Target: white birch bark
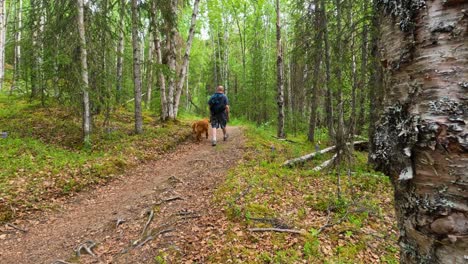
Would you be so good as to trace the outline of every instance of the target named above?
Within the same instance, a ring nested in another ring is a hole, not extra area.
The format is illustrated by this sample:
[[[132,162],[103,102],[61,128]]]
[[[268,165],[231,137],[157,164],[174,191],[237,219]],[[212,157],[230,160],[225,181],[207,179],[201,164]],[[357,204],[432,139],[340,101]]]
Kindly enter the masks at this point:
[[[5,63],[4,61],[5,47],[5,43],[6,37],[5,39],[6,33],[6,17],[5,10],[6,12],[5,4],[5,0],[0,0],[0,91],[2,90],[3,86],[5,67],[4,68]]]
[[[85,33],[84,18],[84,13],[83,0],[77,0],[77,7],[78,11],[77,20],[78,32],[79,30],[80,47],[81,53],[80,51],[81,71],[82,82],[83,106],[83,126],[84,144],[90,144],[91,122],[90,110],[89,103],[89,96],[88,91],[89,87],[88,80],[87,54],[86,39]]]
[[[196,23],[198,12],[198,8],[200,0],[195,0],[193,10],[190,29],[189,30],[189,35],[187,41],[187,45],[183,60],[182,66],[180,70],[179,78],[177,83],[176,94],[174,100],[174,117],[177,117],[179,106],[180,98],[183,88],[185,80],[187,76],[187,72],[189,61],[190,54],[195,30]]]

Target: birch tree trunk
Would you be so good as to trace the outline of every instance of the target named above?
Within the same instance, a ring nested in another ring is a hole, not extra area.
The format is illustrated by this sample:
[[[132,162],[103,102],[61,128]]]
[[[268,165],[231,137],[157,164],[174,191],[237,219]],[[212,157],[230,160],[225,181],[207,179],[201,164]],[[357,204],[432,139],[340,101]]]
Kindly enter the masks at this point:
[[[412,6],[393,6],[393,1],[381,3],[381,40],[379,49],[382,53],[381,61],[386,75],[384,85],[388,95],[384,102],[385,109],[374,133],[372,153],[371,157],[377,168],[390,176],[395,188],[395,205],[400,233],[401,263],[466,263],[468,242],[468,130],[466,126],[468,111],[467,95],[468,91],[468,54],[466,1],[443,0],[412,1]]]
[[[140,22],[139,17],[138,0],[132,0],[132,35],[133,57],[133,70],[134,92],[134,102],[135,128],[135,132],[140,135],[143,131],[142,110],[141,104],[142,100],[141,83],[141,76],[140,47],[139,26]]]
[[[21,50],[22,25],[22,18],[23,0],[19,0],[15,5],[16,13],[15,19],[17,19],[15,22],[15,31],[16,29],[15,36],[14,58],[14,73],[13,80],[10,93],[17,89],[16,85],[18,84],[20,73]]]
[[[168,101],[167,106],[168,104],[168,118],[173,120],[176,118],[174,110],[174,105],[175,93],[176,81],[174,77],[176,74],[176,61],[177,55],[176,53],[177,49],[176,45],[177,25],[177,0],[171,0],[170,7],[171,19],[172,19],[170,28],[168,44],[169,44],[168,65],[171,72],[168,83],[168,95],[167,97]]]
[[[198,8],[200,0],[195,0],[193,10],[187,43],[186,50],[183,59],[182,65],[180,71],[176,89],[176,93],[174,101],[174,115],[176,118],[178,113],[179,107],[180,99],[187,74],[188,65],[189,63],[190,55],[195,29],[198,12]]]
[[[87,54],[87,48],[85,32],[84,17],[84,13],[83,0],[77,0],[77,24],[79,33],[80,47],[81,74],[82,80],[83,108],[83,114],[82,121],[83,131],[84,145],[90,145],[91,122],[89,98],[88,89],[89,91],[88,77]]]
[[[0,91],[2,90],[3,86],[4,77],[5,69],[5,63],[4,59],[5,49],[5,45],[6,37],[5,39],[6,33],[6,5],[5,0],[0,0]]]
[[[146,101],[145,105],[148,110],[150,107],[152,96],[153,79],[153,75],[154,69],[153,70],[154,56],[154,43],[153,38],[151,32],[148,37],[149,42],[148,55],[148,63],[146,71],[146,83],[147,87],[146,96]]]
[[[284,126],[285,111],[284,110],[284,73],[283,56],[281,36],[281,20],[280,1],[276,0],[276,29],[277,61],[277,94],[278,116],[278,122],[277,135],[280,139],[285,137]]]

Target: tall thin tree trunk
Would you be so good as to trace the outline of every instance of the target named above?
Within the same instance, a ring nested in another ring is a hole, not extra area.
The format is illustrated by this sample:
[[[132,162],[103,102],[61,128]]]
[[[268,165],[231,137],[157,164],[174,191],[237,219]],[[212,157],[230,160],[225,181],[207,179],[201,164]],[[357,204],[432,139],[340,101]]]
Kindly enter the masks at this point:
[[[152,33],[150,33],[148,37],[149,44],[148,45],[148,60],[146,72],[146,87],[147,85],[146,94],[146,101],[145,105],[148,110],[150,107],[151,102],[152,98],[153,77],[154,69],[154,55],[155,51],[154,44],[154,37],[152,37]]]
[[[345,141],[346,139],[345,133],[344,114],[343,89],[344,84],[342,78],[342,55],[344,54],[343,49],[342,40],[341,36],[343,32],[342,31],[342,4],[343,4],[341,0],[336,0],[337,14],[336,18],[337,22],[337,26],[336,49],[335,48],[336,64],[335,68],[336,76],[336,81],[338,86],[336,95],[337,105],[337,111],[338,117],[336,129],[335,140],[336,150],[337,156],[335,160],[336,163],[339,164],[343,161],[348,158],[349,152],[348,148]]]
[[[91,126],[91,122],[90,107],[88,89],[89,89],[88,78],[87,53],[87,48],[85,32],[84,17],[84,13],[83,0],[77,0],[77,7],[78,11],[77,20],[77,24],[79,33],[80,45],[80,50],[81,72],[82,81],[83,107],[83,116],[82,120],[84,144],[88,146],[91,142],[90,140]]]
[[[123,73],[124,51],[124,35],[125,27],[124,29],[125,24],[124,21],[126,0],[121,0],[120,2],[119,19],[119,34],[117,52],[117,63],[116,68],[117,68],[116,91],[116,100],[118,104],[121,103],[122,90],[123,82]]]
[[[139,27],[140,23],[138,5],[138,0],[132,0],[132,34],[133,56],[133,69],[134,91],[134,100],[135,128],[135,132],[140,135],[143,131],[142,109],[141,104],[142,100],[141,83],[141,77],[140,46]]]
[[[380,2],[382,18],[379,50],[382,54],[381,60],[386,78],[384,85],[387,95],[383,104],[384,111],[380,116],[380,120],[374,133],[372,158],[378,169],[390,176],[395,190],[395,208],[400,231],[401,263],[466,263],[468,243],[468,161],[468,129],[466,125],[468,104],[466,99],[468,86],[468,44],[466,37],[468,32],[466,14],[466,1],[432,0],[434,1],[417,1],[418,5],[408,7],[394,6],[389,2]]]
[[[15,27],[15,31],[16,29],[15,36],[14,59],[14,73],[13,80],[10,93],[11,92],[13,92],[17,87],[19,80],[21,68],[20,69],[21,57],[21,48],[22,26],[23,28],[22,22],[22,18],[23,0],[19,0],[15,5],[16,13],[15,20],[16,18]],[[36,23],[36,21],[33,22]]]
[[[177,84],[175,97],[174,102],[174,117],[177,117],[178,112],[179,108],[180,99],[183,89],[187,75],[188,66],[190,57],[190,54],[194,36],[196,23],[198,12],[198,8],[200,0],[195,0],[192,15],[191,23],[188,36],[185,54],[184,55],[182,65],[181,67]]]
[[[177,86],[175,77],[173,76],[176,75],[176,61],[177,55],[176,53],[177,49],[176,45],[177,27],[177,0],[170,0],[171,25],[170,26],[168,41],[169,48],[168,53],[168,65],[171,72],[168,83],[168,97],[167,95],[168,103],[168,117],[173,120],[176,118],[174,110],[175,88]]]
[[[335,139],[334,122],[334,116],[333,112],[334,110],[332,102],[333,93],[332,95],[331,76],[331,67],[330,46],[329,41],[328,20],[326,10],[326,4],[325,0],[321,0],[322,9],[323,27],[324,31],[325,59],[326,83],[327,90],[326,91],[326,99],[324,100],[325,104],[326,114],[326,121],[328,130],[328,134],[330,139]]]
[[[319,77],[320,69],[322,58],[322,38],[323,34],[322,19],[322,13],[319,0],[315,0],[315,27],[316,31],[315,40],[315,49],[313,52],[313,59],[314,65],[313,74],[312,79],[313,77],[311,96],[311,104],[309,125],[308,140],[312,142],[316,141],[315,140],[315,133],[317,120],[317,109],[319,106]]]
[[[359,111],[356,126],[356,134],[360,135],[363,129],[365,122],[365,106],[366,92],[368,85],[367,75],[368,69],[367,62],[368,64],[368,24],[367,19],[363,25],[362,33],[361,54],[361,71],[360,75],[358,95],[359,107]],[[368,1],[364,1],[364,14],[368,14]]]
[[[277,95],[278,117],[278,122],[277,135],[280,139],[285,137],[284,124],[285,113],[284,112],[284,73],[283,54],[281,36],[281,22],[280,17],[281,19],[280,1],[276,0],[276,30],[277,62]]]
[[[2,90],[3,86],[5,70],[5,61],[4,61],[6,34],[6,5],[5,0],[0,0],[0,91]]]
[[[164,73],[161,69],[162,63],[162,56],[160,39],[159,38],[160,34],[158,25],[157,20],[157,7],[155,1],[152,1],[151,10],[151,20],[153,32],[154,44],[155,51],[156,57],[156,61],[158,65],[158,76],[160,89],[161,111],[161,120],[163,121],[167,120],[168,116],[167,98],[166,93],[166,81]]]

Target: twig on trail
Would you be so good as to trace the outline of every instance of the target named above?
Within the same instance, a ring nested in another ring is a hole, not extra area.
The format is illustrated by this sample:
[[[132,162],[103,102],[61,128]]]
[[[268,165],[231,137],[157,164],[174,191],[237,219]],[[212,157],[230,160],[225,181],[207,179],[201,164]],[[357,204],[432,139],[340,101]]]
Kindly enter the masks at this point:
[[[84,252],[94,257],[96,257],[92,250],[96,245],[97,244],[93,241],[89,240],[77,246],[74,250],[77,256],[80,257],[81,255],[82,250],[84,250]]]
[[[152,210],[150,210],[146,213],[149,214],[148,220],[147,221],[145,225],[141,234],[141,236],[144,236],[146,232],[147,228],[152,220],[154,216],[154,211]]]
[[[126,222],[126,220],[122,218],[118,218],[116,221],[116,228],[118,228],[118,226]]]
[[[57,260],[52,263],[53,264],[72,264],[63,260]]]
[[[289,229],[271,228],[249,228],[248,230],[252,232],[280,232],[289,233],[300,234],[302,235],[306,233],[303,231],[293,229]]]
[[[23,229],[11,223],[8,223],[5,225],[20,231],[24,233],[26,233],[29,231],[24,229]]]
[[[291,140],[283,138],[280,138],[276,136],[272,136],[272,137],[277,139],[281,141],[284,141],[292,143],[298,143],[298,142]]]
[[[334,154],[332,158],[324,162],[318,166],[312,169],[314,171],[319,171],[327,167],[337,158],[337,154]]]
[[[156,205],[160,205],[166,202],[169,202],[177,200],[184,200],[184,199],[178,196],[174,197],[173,197],[166,199],[165,199],[157,203],[156,204]]]

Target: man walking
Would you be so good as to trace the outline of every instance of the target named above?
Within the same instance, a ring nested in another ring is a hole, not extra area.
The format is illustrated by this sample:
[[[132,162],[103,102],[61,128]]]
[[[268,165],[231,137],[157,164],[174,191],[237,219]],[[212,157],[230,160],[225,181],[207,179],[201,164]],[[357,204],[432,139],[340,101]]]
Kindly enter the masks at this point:
[[[224,93],[224,87],[219,85],[216,89],[216,93],[212,95],[208,102],[210,110],[211,118],[210,116],[212,131],[212,146],[216,146],[217,142],[217,128],[221,128],[223,132],[223,138],[225,142],[229,138],[226,130],[226,126],[229,118],[229,101],[227,97]]]

